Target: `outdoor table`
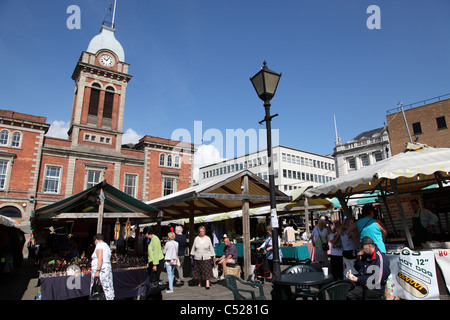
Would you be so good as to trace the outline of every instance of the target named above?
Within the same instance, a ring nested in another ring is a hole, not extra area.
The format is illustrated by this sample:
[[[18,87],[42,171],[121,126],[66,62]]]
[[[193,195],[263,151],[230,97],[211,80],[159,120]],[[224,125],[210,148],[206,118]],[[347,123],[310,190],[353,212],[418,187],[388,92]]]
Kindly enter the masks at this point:
[[[90,290],[91,274],[87,274],[83,276],[79,276],[75,281],[75,276],[60,276],[40,277],[42,300],[64,300],[90,296]],[[113,271],[113,282],[115,295],[115,299],[120,299],[138,296],[139,290],[139,285],[144,282],[148,274],[146,266],[141,268],[117,270]]]
[[[274,299],[293,300],[291,286],[318,286],[319,288],[323,285],[329,283],[333,281],[333,276],[329,274],[325,275],[321,272],[306,272],[302,273],[282,274],[277,278],[274,278],[272,281],[274,285]]]

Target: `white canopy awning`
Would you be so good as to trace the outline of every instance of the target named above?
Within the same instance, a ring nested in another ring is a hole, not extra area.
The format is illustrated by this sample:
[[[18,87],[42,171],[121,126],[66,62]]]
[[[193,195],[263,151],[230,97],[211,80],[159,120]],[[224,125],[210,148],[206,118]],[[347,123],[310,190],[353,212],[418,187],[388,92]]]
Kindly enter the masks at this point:
[[[450,148],[425,148],[415,151],[406,151],[387,159],[381,161],[369,166],[352,172],[325,184],[308,190],[309,193],[316,197],[332,197],[336,196],[340,193],[346,195],[375,190],[383,190],[387,192],[392,192],[392,181],[396,180],[398,187],[398,191],[402,193],[420,190],[425,187],[436,183],[436,179],[446,179],[450,178]]]

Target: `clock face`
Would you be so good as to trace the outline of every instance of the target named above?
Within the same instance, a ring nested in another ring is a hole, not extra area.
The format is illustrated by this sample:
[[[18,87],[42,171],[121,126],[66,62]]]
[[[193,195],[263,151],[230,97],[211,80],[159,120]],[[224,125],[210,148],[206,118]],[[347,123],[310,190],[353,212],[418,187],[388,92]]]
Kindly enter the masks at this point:
[[[103,54],[100,58],[100,63],[104,66],[108,67],[112,67],[114,64],[114,59],[111,55],[107,54]]]

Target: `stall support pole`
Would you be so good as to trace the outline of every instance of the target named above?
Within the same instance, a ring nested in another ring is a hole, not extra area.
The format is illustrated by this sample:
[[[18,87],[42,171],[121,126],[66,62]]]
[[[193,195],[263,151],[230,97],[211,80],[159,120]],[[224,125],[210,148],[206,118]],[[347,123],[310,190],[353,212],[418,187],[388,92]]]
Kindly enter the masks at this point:
[[[341,192],[339,189],[336,194],[339,201],[343,210],[344,210],[344,213],[347,218],[352,217],[352,214],[349,209],[346,202],[345,197]]]
[[[243,245],[244,253],[243,251],[244,261],[244,280],[247,280],[251,273],[251,260],[250,237],[250,222],[249,211],[248,188],[248,176],[244,176],[242,183],[243,189],[242,193],[245,198],[242,202],[243,234]]]
[[[191,252],[192,246],[195,238],[194,223],[194,211],[193,204],[191,201],[189,209],[189,253]]]
[[[397,179],[392,179],[391,182],[392,189],[394,193],[396,201],[399,211],[402,221],[405,232],[406,237],[408,242],[409,248],[413,250],[414,249],[414,245],[411,236],[406,220],[403,208],[400,201],[398,189],[397,184]]]
[[[102,229],[104,212],[104,193],[103,188],[100,188],[100,194],[99,198],[100,202],[98,214],[97,233],[97,234],[101,234],[102,233]]]
[[[306,196],[304,202],[305,222],[306,230],[306,234],[309,234],[310,232],[309,212],[308,205],[308,199]]]

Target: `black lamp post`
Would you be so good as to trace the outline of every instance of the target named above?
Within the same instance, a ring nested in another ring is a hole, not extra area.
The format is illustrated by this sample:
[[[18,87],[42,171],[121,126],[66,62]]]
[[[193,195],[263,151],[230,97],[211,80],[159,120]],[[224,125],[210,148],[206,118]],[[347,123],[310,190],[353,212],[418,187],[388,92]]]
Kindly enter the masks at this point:
[[[272,152],[271,120],[274,117],[279,115],[277,114],[270,116],[270,100],[274,97],[281,75],[268,69],[266,65],[266,61],[264,61],[263,66],[259,72],[250,79],[260,99],[264,101],[265,114],[265,118],[258,123],[266,122],[267,136],[267,150],[269,174],[270,201],[271,211],[272,240],[273,246],[273,277],[276,278],[280,275],[280,262],[278,236],[278,220],[276,206],[274,175]]]

